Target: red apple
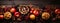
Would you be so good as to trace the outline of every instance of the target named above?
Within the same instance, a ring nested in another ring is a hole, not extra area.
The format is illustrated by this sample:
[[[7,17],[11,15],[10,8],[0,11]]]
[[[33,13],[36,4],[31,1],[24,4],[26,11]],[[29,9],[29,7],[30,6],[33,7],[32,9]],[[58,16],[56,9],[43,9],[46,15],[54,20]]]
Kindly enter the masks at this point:
[[[36,9],[35,11],[34,9],[33,14],[38,15],[39,13]]]
[[[3,19],[3,15],[0,15],[0,19]]]
[[[31,13],[35,14],[35,16],[38,16],[39,12],[37,9],[31,8],[30,14]]]
[[[30,13],[32,13],[36,15],[37,17],[39,13],[39,11],[37,10],[32,11],[31,9]]]
[[[11,8],[10,11],[11,12],[16,12],[16,9],[15,8]]]
[[[31,13],[33,13],[32,9],[30,12]]]
[[[14,15],[15,17],[19,17],[20,15],[20,13],[19,12],[15,12]]]
[[[34,9],[35,8],[31,8],[30,14],[31,13],[33,13]]]
[[[56,14],[60,14],[60,9],[56,9],[55,12]]]

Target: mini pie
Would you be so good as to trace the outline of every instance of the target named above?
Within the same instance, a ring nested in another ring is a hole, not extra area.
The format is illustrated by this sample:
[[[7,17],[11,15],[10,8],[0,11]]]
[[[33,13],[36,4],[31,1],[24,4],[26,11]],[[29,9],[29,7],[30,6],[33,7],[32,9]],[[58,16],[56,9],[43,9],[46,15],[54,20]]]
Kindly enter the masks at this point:
[[[21,12],[21,14],[27,14],[29,12],[29,8],[26,6],[19,6],[21,7],[17,7],[19,8],[19,12]]]
[[[50,15],[48,12],[43,12],[42,15],[42,19],[46,19],[45,20],[49,19]]]
[[[4,15],[5,20],[6,19],[10,19],[12,16],[13,15],[9,12],[5,12]]]

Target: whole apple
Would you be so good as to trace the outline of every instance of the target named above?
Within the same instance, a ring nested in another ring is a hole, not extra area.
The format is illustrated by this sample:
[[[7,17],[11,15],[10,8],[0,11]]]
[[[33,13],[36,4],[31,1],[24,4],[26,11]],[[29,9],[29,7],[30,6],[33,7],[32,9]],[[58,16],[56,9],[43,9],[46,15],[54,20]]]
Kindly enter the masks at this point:
[[[58,14],[60,14],[60,9],[55,9],[55,13]]]
[[[15,17],[19,17],[20,15],[20,13],[19,12],[15,12],[14,15]]]
[[[11,8],[10,11],[11,12],[16,12],[16,9],[15,8]]]
[[[0,19],[3,19],[4,18],[3,15],[0,15]]]

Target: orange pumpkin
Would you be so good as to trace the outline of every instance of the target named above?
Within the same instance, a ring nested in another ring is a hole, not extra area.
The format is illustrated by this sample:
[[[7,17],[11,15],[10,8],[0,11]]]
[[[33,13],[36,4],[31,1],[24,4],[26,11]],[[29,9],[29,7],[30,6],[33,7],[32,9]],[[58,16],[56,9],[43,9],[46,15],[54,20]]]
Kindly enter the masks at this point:
[[[33,14],[31,14],[30,17],[31,20],[34,20],[35,19],[35,15]]]

